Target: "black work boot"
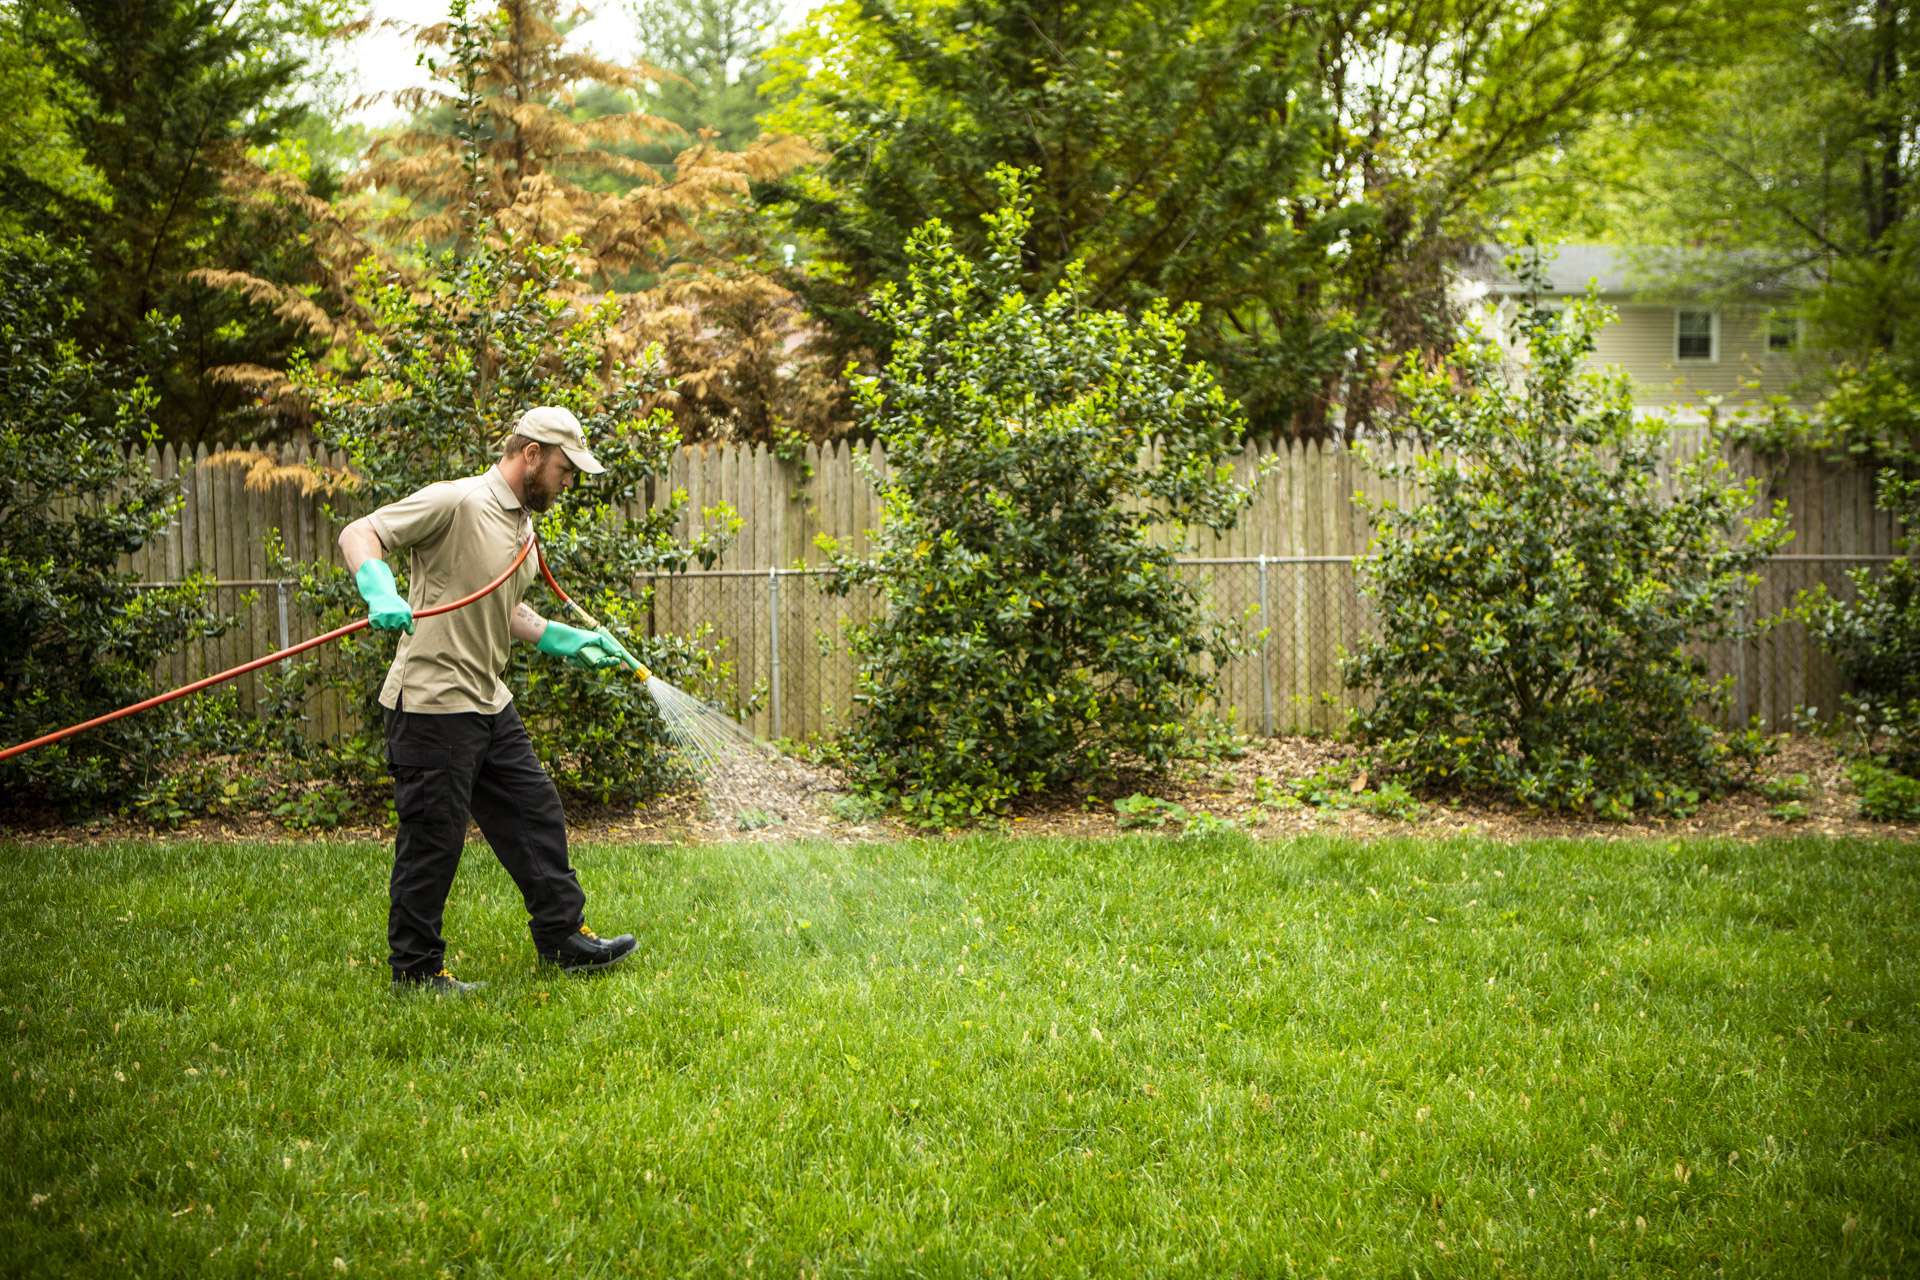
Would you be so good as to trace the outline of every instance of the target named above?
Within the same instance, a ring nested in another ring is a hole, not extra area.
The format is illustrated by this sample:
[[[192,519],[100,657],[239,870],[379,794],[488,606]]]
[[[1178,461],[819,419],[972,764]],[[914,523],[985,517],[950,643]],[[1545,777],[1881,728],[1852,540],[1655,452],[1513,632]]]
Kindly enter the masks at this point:
[[[480,982],[463,982],[454,977],[449,970],[443,967],[431,975],[397,974],[393,980],[393,989],[397,994],[423,991],[438,995],[470,995],[485,985]]]
[[[541,961],[569,971],[590,971],[604,969],[618,963],[635,949],[636,941],[631,934],[623,934],[613,939],[601,939],[583,923],[574,934],[569,935],[554,948],[540,950]]]

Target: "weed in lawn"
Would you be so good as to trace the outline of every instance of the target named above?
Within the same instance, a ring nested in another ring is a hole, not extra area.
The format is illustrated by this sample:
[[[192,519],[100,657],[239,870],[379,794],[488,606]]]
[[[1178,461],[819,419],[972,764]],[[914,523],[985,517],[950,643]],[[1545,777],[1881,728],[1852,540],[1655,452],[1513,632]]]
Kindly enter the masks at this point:
[[[332,781],[316,781],[310,783],[292,786],[272,809],[273,816],[287,827],[300,831],[329,830],[339,826],[351,816],[355,808],[353,797],[344,787]]]
[[[1201,812],[1190,815],[1186,820],[1180,834],[1184,838],[1194,839],[1219,836],[1240,830],[1240,824],[1231,818]]]
[[[1402,820],[1415,820],[1425,813],[1425,807],[1402,782],[1392,781],[1376,789],[1369,788],[1367,767],[1363,759],[1350,758],[1330,763],[1290,784],[1290,795],[1295,802],[1332,810],[1361,809],[1377,816]],[[1256,802],[1263,803],[1260,788],[1256,785]]]
[[[1770,817],[1777,821],[1788,823],[1805,822],[1810,815],[1806,803],[1796,800],[1791,800],[1772,806],[1768,812]]]
[[[866,823],[882,816],[885,811],[885,802],[876,798],[855,793],[835,796],[829,804],[829,810],[833,817],[841,821],[856,824]]]
[[[1260,825],[1272,814],[1301,807],[1302,802],[1274,780],[1264,776],[1256,776],[1253,781],[1253,806],[1248,818],[1249,825]]]
[[[1359,807],[1377,816],[1403,820],[1414,820],[1423,815],[1426,809],[1404,785],[1396,781],[1371,791],[1361,793],[1358,798]]]
[[[748,807],[741,810],[736,817],[738,829],[742,831],[751,831],[764,829],[778,824],[781,820],[778,815],[763,809]]]
[[[1367,785],[1365,765],[1360,760],[1350,758],[1329,763],[1302,777],[1294,779],[1290,785],[1291,794],[1302,803],[1320,808],[1347,809],[1356,804],[1356,797]]]

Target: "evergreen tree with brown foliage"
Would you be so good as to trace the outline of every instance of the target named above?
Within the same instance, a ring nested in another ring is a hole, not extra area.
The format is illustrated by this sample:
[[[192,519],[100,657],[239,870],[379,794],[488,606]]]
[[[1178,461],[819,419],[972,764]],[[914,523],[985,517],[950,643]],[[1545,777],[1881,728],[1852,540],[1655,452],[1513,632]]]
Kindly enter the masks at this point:
[[[644,66],[622,66],[567,47],[559,6],[550,0],[507,0],[482,14],[456,2],[448,21],[415,30],[441,82],[395,95],[415,113],[405,129],[372,145],[358,200],[314,201],[260,170],[241,180],[261,203],[280,208],[290,229],[312,236],[319,269],[311,279],[278,282],[245,272],[204,272],[203,280],[236,288],[307,328],[336,358],[354,360],[356,333],[369,323],[357,279],[368,259],[403,270],[415,244],[456,246],[479,235],[566,247],[577,273],[576,294],[619,296],[624,322],[606,337],[606,360],[618,365],[659,342],[676,385],[667,398],[687,439],[819,436],[832,432],[840,402],[828,365],[807,354],[807,321],[799,302],[754,265],[746,244],[752,184],[778,176],[813,156],[794,138],[764,137],[735,152],[694,137],[677,153],[668,176],[621,148],[682,133],[672,122],[637,109],[577,119],[572,106],[581,85],[598,85],[631,96],[658,73]],[[251,382],[265,401],[285,403],[288,383],[276,370],[235,367],[224,376]]]

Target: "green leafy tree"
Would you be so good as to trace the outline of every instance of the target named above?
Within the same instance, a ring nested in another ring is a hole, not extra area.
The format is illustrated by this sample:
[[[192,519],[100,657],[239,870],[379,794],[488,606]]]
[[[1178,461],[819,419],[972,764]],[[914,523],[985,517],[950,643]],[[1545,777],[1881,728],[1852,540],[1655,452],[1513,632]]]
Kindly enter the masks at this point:
[[[651,111],[678,124],[690,138],[711,130],[711,143],[725,150],[739,150],[759,135],[760,89],[767,73],[764,60],[780,10],[779,0],[630,0],[629,7],[639,30],[642,52],[651,64],[667,74],[652,90]],[[657,163],[671,163],[672,156],[657,149],[647,157]]]
[[[303,113],[290,94],[301,62],[287,50],[286,34],[323,20],[326,4],[213,3],[209,0],[67,0],[10,6],[1,18],[52,92],[42,103],[93,180],[76,182],[72,165],[41,163],[36,151],[11,152],[0,170],[0,199],[21,223],[79,240],[87,270],[74,281],[84,301],[81,337],[106,350],[130,349],[150,312],[178,318],[178,336],[168,368],[155,371],[160,399],[156,414],[167,437],[184,441],[219,437],[225,415],[244,404],[244,394],[222,385],[209,372],[220,366],[281,360],[299,335],[289,327],[252,314],[237,300],[190,279],[195,268],[237,263],[273,276],[284,250],[257,237],[224,188],[224,178],[252,148],[268,148],[288,134]]]
[[[1643,248],[1641,272],[1651,288],[1683,287],[1698,297],[1747,301],[1760,292],[1781,299],[1779,310],[1801,319],[1809,395],[1854,377],[1879,378],[1867,365],[1887,360],[1902,379],[1920,386],[1920,239],[1913,196],[1920,163],[1914,142],[1920,135],[1920,26],[1910,5],[1890,0],[1758,0],[1741,6],[1740,38],[1674,61],[1656,93],[1605,118],[1523,176],[1510,207],[1544,235],[1608,239]],[[1829,444],[1834,413],[1823,408],[1808,424],[1802,444]]]
[[[1158,296],[1200,307],[1190,340],[1261,431],[1322,431],[1336,402],[1358,424],[1389,398],[1387,364],[1402,351],[1451,345],[1447,266],[1485,238],[1491,197],[1530,158],[1564,147],[1588,117],[1635,98],[1650,75],[1709,40],[1727,7],[1656,0],[1570,0],[1545,6],[1509,0],[1471,6],[1352,3],[1347,0],[1185,0],[1148,6],[1102,0],[1067,6],[1030,0],[838,0],[775,50],[767,126],[809,136],[831,158],[777,187],[810,259],[800,288],[850,352],[885,353],[886,331],[860,307],[873,283],[901,277],[907,230],[938,215],[970,254],[983,249],[980,218],[998,198],[985,175],[1000,162],[1035,168],[1034,233],[1024,251],[1028,287],[1044,293],[1074,260],[1086,260],[1089,296],[1097,305],[1139,307]]]
[[[1652,255],[1649,274],[1720,296],[1740,296],[1760,285],[1780,292],[1803,322],[1809,387],[1825,393],[1812,412],[1781,411],[1745,429],[1763,447],[1808,449],[1878,469],[1875,501],[1908,531],[1903,555],[1885,571],[1856,569],[1850,601],[1818,591],[1797,608],[1852,680],[1844,708],[1864,743],[1910,772],[1920,765],[1920,620],[1916,619],[1914,558],[1915,484],[1920,468],[1920,234],[1913,193],[1920,178],[1920,25],[1911,5],[1888,0],[1764,0],[1750,7],[1746,35],[1732,53],[1692,69],[1689,93],[1659,103],[1619,135],[1634,163],[1618,168],[1631,215],[1623,220],[1642,242],[1722,250],[1714,254]]]
[[[905,287],[882,286],[873,303],[893,355],[879,375],[856,381],[862,424],[886,446],[885,514],[871,558],[835,557],[837,590],[876,585],[886,599],[886,616],[855,633],[861,711],[844,752],[857,783],[925,823],[942,824],[993,812],[1011,797],[1109,769],[1121,758],[1159,767],[1192,743],[1189,720],[1213,692],[1213,673],[1230,652],[1229,635],[1209,617],[1197,590],[1174,574],[1171,545],[1152,526],[1229,528],[1250,494],[1230,477],[1245,422],[1203,366],[1188,361],[1183,331],[1193,314],[1152,305],[1137,318],[1088,306],[1086,278],[1076,266],[1044,298],[1027,295],[1020,282],[1032,210],[1019,176],[1004,168],[991,175],[1004,204],[988,217],[987,254],[977,263],[962,253],[946,225],[934,219],[909,239]]]
[[[356,343],[364,362],[351,371],[312,363],[295,368],[294,382],[311,400],[317,439],[351,456],[351,475],[330,477],[340,515],[364,513],[435,481],[480,473],[494,463],[516,417],[535,404],[565,405],[580,418],[606,471],[562,498],[537,524],[542,547],[574,599],[625,637],[641,659],[670,681],[700,689],[719,671],[712,652],[686,637],[646,636],[648,593],[632,594],[632,583],[643,573],[712,563],[738,523],[724,506],[708,513],[716,523],[683,543],[673,533],[685,494],[640,515],[629,514],[651,479],[663,473],[679,438],[658,400],[663,385],[657,357],[609,368],[603,360],[605,329],[619,321],[617,302],[578,304],[569,246],[546,247],[510,236],[488,235],[464,251],[444,251],[418,276],[401,276],[368,260],[361,273],[362,306],[370,321]],[[544,760],[565,793],[606,803],[631,803],[656,793],[677,777],[656,708],[642,685],[517,652],[516,703]],[[339,643],[343,662],[331,668],[311,666],[297,678],[340,688],[362,714],[359,726],[330,754],[367,775],[378,769],[379,714],[375,698],[393,649],[389,637],[362,632]],[[303,592],[330,626],[364,614],[364,608],[343,566],[334,560],[298,566]]]
[[[1663,427],[1636,422],[1624,374],[1579,371],[1608,312],[1589,298],[1557,311],[1525,307],[1519,320],[1531,358],[1519,386],[1508,379],[1497,345],[1469,336],[1434,368],[1408,370],[1400,380],[1412,431],[1433,447],[1412,466],[1427,495],[1417,506],[1384,505],[1374,512],[1376,557],[1363,563],[1360,586],[1384,620],[1381,634],[1344,662],[1347,683],[1373,696],[1352,724],[1385,768],[1428,790],[1488,791],[1540,805],[1622,816],[1640,809],[1679,811],[1725,782],[1729,747],[1702,713],[1725,701],[1727,684],[1709,681],[1699,645],[1743,633],[1739,618],[1762,560],[1788,539],[1783,512],[1751,518],[1759,481],[1734,482],[1717,446],[1676,467],[1670,496],[1662,496]],[[1407,468],[1378,462],[1388,475]]]
[[[0,447],[9,462],[0,471],[0,654],[0,739],[10,746],[141,700],[156,692],[152,676],[156,660],[192,637],[218,634],[223,621],[208,612],[205,576],[157,589],[137,589],[119,561],[165,531],[181,504],[178,489],[152,476],[143,448],[156,439],[154,386],[145,370],[162,363],[170,336],[163,325],[144,332],[139,347],[113,358],[76,340],[78,255],[35,236],[0,242]],[[0,764],[0,784],[16,817],[42,805],[72,815],[127,801],[181,748],[182,736],[174,709],[162,708],[115,722]]]

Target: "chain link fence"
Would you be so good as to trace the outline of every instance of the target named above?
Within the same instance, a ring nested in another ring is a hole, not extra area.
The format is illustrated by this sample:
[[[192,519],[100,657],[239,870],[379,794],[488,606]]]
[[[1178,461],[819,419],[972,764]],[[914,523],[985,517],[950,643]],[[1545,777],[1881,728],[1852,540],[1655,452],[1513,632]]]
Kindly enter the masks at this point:
[[[880,616],[879,593],[866,588],[842,597],[828,591],[826,569],[699,570],[641,580],[653,592],[648,631],[693,637],[724,669],[721,702],[761,737],[801,740],[835,735],[855,712],[856,673],[848,629]],[[1339,657],[1379,634],[1380,620],[1357,586],[1357,556],[1258,556],[1181,559],[1179,571],[1202,590],[1217,616],[1233,626],[1242,652],[1219,672],[1220,706],[1244,732],[1266,736],[1337,731],[1360,696],[1342,686]],[[1704,647],[1711,672],[1733,678],[1727,725],[1745,725],[1755,716],[1772,728],[1786,728],[1801,707],[1832,713],[1844,686],[1837,668],[1797,621],[1783,620],[1745,641]],[[164,661],[157,676],[177,684],[257,657],[262,640],[281,648],[313,632],[318,623],[299,602],[291,580],[260,579],[218,583],[216,601],[242,619],[235,631]],[[1749,619],[1777,618],[1804,593],[1821,586],[1844,600],[1855,594],[1848,570],[1890,562],[1892,555],[1781,555],[1766,562],[1749,608]],[[310,728],[320,738],[345,728],[344,712],[323,695],[309,708]],[[240,707],[251,713],[260,697],[259,673],[236,681]]]
[[[854,707],[855,667],[847,646],[848,629],[877,617],[881,606],[875,591],[838,596],[827,590],[825,570],[763,569],[696,572],[655,579],[651,626],[660,633],[701,634],[717,660],[729,666],[730,708],[762,736],[799,739],[831,735],[845,726]],[[1267,735],[1336,731],[1360,698],[1342,686],[1339,657],[1379,634],[1380,620],[1357,586],[1357,556],[1259,556],[1181,559],[1180,571],[1203,590],[1217,616],[1235,626],[1242,652],[1220,672],[1221,705],[1245,732]],[[1726,722],[1742,726],[1758,715],[1767,725],[1785,728],[1798,707],[1834,708],[1843,685],[1839,673],[1798,621],[1783,620],[1744,642],[1704,646],[1711,673],[1734,680]],[[1822,585],[1842,599],[1855,593],[1847,570],[1886,562],[1894,556],[1785,555],[1767,561],[1749,609],[1749,619],[1776,617],[1805,592]]]

